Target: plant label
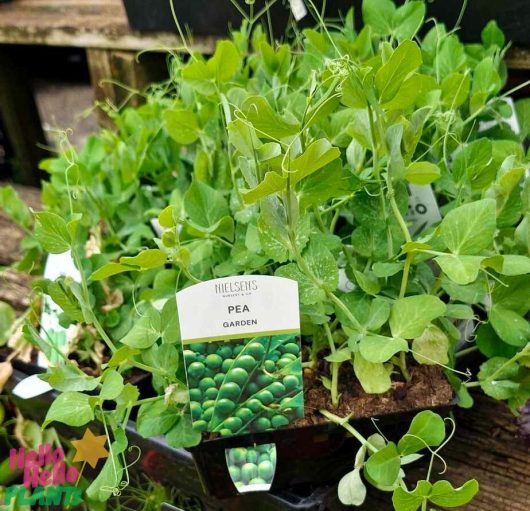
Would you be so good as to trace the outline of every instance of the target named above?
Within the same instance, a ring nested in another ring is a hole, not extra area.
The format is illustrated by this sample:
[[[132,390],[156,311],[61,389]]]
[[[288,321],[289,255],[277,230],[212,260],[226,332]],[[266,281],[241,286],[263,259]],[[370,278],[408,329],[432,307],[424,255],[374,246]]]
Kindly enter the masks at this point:
[[[238,447],[225,449],[226,462],[230,476],[239,493],[262,491],[269,491],[273,481],[276,469],[276,446],[274,442],[250,447]]]
[[[412,236],[420,233],[429,227],[439,222],[442,218],[432,187],[429,185],[408,185],[409,193],[409,208],[407,214],[407,221],[409,224],[409,230]]]
[[[303,19],[308,13],[306,6],[303,0],[289,0],[291,11],[294,17],[297,22]]]
[[[49,295],[44,295],[41,316],[41,324],[40,335],[50,343],[56,346],[59,350],[64,351],[68,343],[68,339],[72,336],[75,329],[73,325],[67,328],[63,328],[59,323],[59,316],[63,311],[61,307],[55,303]],[[50,254],[47,259],[44,271],[44,278],[50,280],[55,280],[62,276],[68,276],[80,282],[80,275],[73,261],[70,251],[60,254]],[[44,354],[39,351],[37,363],[40,367],[47,368],[49,363],[60,364],[62,360],[58,353],[53,352],[51,361]]]
[[[195,429],[228,436],[267,431],[286,426],[303,415],[303,399],[298,285],[295,281],[279,277],[250,275],[216,279],[189,287],[179,292],[176,296],[193,425]]]
[[[51,386],[46,382],[40,379],[37,374],[28,377],[20,381],[13,389],[12,394],[22,399],[31,399],[38,396],[53,390]]]

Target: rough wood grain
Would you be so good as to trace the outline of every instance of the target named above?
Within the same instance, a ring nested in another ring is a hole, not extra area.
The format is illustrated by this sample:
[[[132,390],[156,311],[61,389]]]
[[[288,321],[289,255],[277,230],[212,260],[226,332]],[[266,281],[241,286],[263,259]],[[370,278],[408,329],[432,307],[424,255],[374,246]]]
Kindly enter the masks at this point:
[[[0,4],[0,43],[17,44],[29,44],[91,48],[104,48],[138,50],[147,49],[164,51],[170,48],[182,49],[182,41],[177,35],[170,33],[145,34],[130,31],[122,0],[15,0],[17,1]],[[211,53],[215,45],[216,37],[201,37],[194,39],[192,46],[195,50],[205,53]]]

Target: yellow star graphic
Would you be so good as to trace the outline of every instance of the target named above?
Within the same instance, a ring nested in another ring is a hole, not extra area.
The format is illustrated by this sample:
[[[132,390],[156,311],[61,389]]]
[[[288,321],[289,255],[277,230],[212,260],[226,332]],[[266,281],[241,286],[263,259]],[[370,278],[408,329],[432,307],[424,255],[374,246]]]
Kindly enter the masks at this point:
[[[72,462],[86,462],[93,468],[95,468],[100,458],[106,458],[110,455],[105,446],[107,439],[106,435],[95,436],[89,428],[87,428],[82,439],[71,441],[76,450],[76,454]]]

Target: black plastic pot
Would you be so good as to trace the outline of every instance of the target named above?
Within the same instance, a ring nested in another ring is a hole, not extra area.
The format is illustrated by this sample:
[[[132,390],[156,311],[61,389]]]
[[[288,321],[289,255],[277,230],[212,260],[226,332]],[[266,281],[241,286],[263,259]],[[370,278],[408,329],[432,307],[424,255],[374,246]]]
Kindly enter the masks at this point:
[[[490,19],[496,19],[506,34],[507,40],[521,45],[530,44],[530,0],[516,0],[500,5],[498,0],[473,0],[469,2],[461,23],[460,37],[467,42],[480,41],[480,33]],[[187,25],[195,35],[223,36],[227,34],[230,27],[240,27],[242,17],[230,0],[173,0],[176,15],[181,25]],[[176,31],[168,0],[123,0],[131,28],[142,31]],[[428,16],[434,17],[452,29],[459,17],[464,0],[433,0],[428,3]],[[361,17],[361,0],[327,0],[326,5],[326,16],[336,18],[340,13],[345,14],[353,5],[359,25]],[[271,18],[275,32],[279,35],[283,34],[290,16],[287,0],[278,0],[271,8]],[[312,16],[307,16],[300,23],[301,27],[313,24]],[[255,0],[255,11],[259,11],[265,4],[265,0]],[[322,7],[322,0],[314,0],[316,7]],[[243,0],[238,1],[244,8],[248,8]],[[396,4],[401,4],[404,0],[397,0]]]

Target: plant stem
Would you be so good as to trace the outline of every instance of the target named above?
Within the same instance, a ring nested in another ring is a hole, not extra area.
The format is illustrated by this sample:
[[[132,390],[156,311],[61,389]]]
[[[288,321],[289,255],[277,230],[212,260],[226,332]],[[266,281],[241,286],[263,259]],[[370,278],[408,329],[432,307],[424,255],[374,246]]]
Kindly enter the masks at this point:
[[[472,346],[470,347],[459,351],[455,354],[455,358],[460,358],[465,356],[478,350],[478,347],[476,346]]]
[[[400,361],[399,365],[406,382],[410,382],[411,380],[411,376],[407,366],[406,356],[406,352],[402,351],[400,354]]]
[[[350,310],[346,306],[335,294],[331,292],[327,292],[328,297],[336,304],[339,309],[344,313],[354,326],[357,329],[361,332],[365,331],[360,323]]]
[[[162,369],[149,366],[139,362],[133,360],[129,360],[130,365],[137,368],[153,374],[157,374],[164,377],[169,377],[168,373]]]
[[[363,445],[365,445],[371,452],[375,453],[378,449],[374,446],[365,438],[352,426],[348,422],[349,418],[342,418],[326,410],[320,410],[320,413],[324,415],[327,419],[343,427]]]
[[[406,257],[401,285],[400,291],[399,298],[403,298],[405,297],[408,284],[408,280],[411,266],[413,257],[413,253],[409,252]]]
[[[338,405],[339,398],[338,397],[338,380],[340,364],[339,362],[331,362],[331,394],[332,404],[335,409]],[[330,350],[333,355],[336,351],[334,340],[328,323],[324,323],[324,328],[330,349]]]

